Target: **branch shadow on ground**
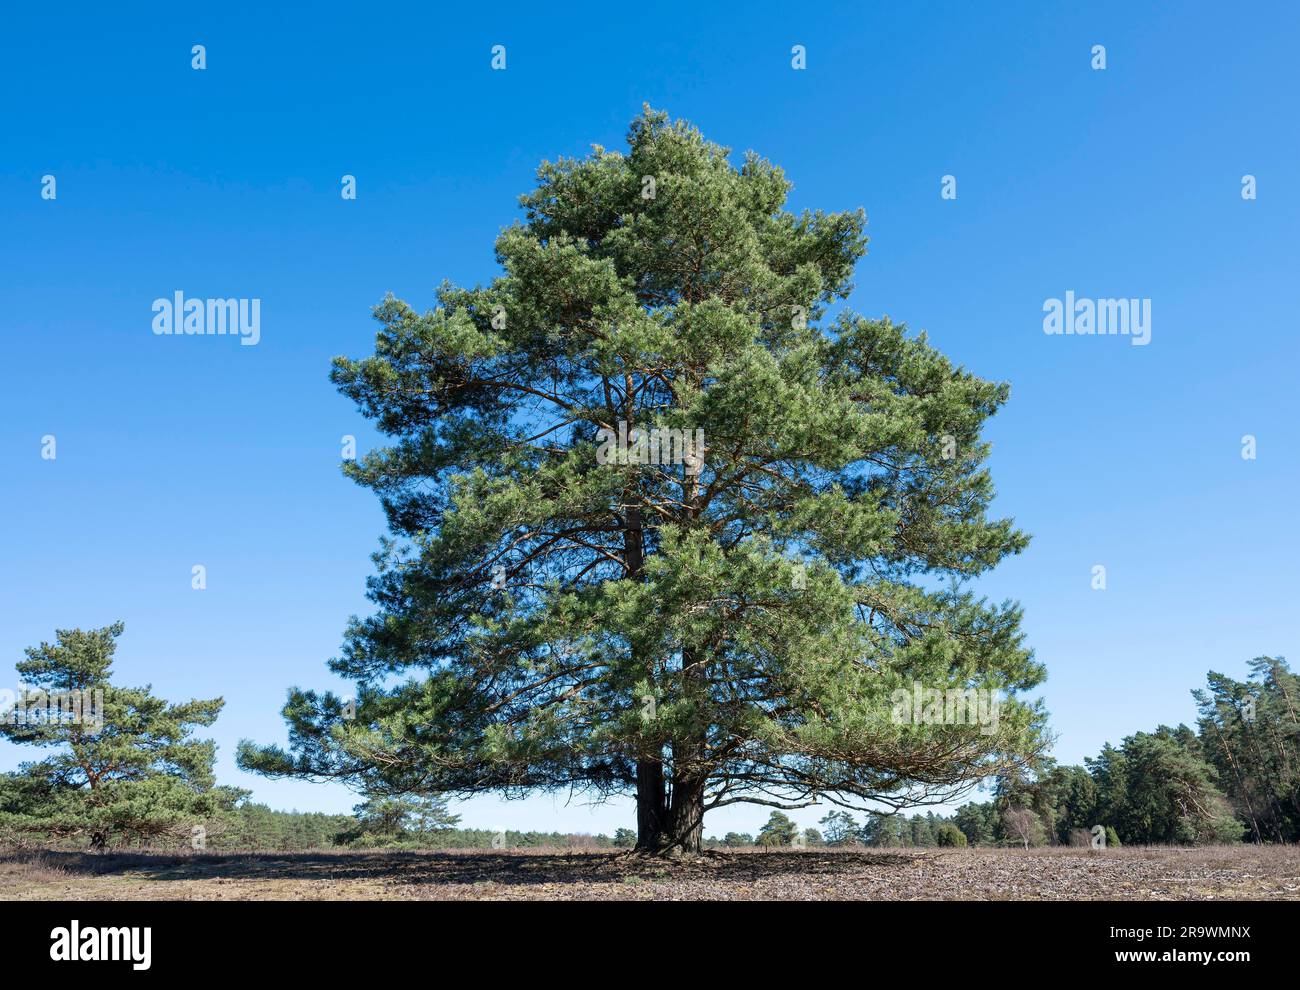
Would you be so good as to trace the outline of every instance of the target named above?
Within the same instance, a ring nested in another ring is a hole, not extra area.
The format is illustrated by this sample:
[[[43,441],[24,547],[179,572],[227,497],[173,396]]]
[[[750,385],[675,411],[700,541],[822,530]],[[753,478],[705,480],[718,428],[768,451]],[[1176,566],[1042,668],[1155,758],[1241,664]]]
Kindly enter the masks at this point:
[[[851,870],[889,871],[915,863],[919,855],[848,852],[793,852],[711,853],[699,858],[681,861],[615,852],[490,852],[431,851],[199,853],[120,852],[96,853],[60,850],[17,850],[0,853],[0,863],[81,876],[127,875],[153,881],[238,880],[308,880],[340,882],[378,880],[401,884],[444,886],[492,883],[509,885],[618,883],[634,877],[641,880],[704,878],[748,884],[771,877],[834,875]]]

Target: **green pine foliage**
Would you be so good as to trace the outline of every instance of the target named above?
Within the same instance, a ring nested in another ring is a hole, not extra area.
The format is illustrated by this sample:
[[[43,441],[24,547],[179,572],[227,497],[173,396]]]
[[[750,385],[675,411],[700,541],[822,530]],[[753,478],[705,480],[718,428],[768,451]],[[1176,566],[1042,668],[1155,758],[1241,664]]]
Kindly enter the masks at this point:
[[[965,847],[969,844],[966,835],[956,825],[949,821],[940,821],[934,828],[935,845],[942,847]]]
[[[826,845],[836,847],[854,844],[858,843],[861,839],[860,827],[852,815],[846,811],[837,809],[830,812],[819,821]]]
[[[373,796],[354,807],[356,824],[338,837],[341,844],[368,847],[405,846],[432,847],[439,845],[449,831],[459,823],[460,816],[449,813],[445,799],[435,795],[409,795]]]
[[[584,159],[543,163],[537,188],[521,198],[524,216],[495,242],[502,276],[474,289],[444,284],[424,313],[390,296],[374,311],[380,326],[372,356],[335,361],[333,380],[390,441],[344,469],[381,499],[392,534],[379,550],[369,592],[377,612],[352,623],[334,672],[359,683],[355,711],[333,695],[294,690],[285,708],[290,747],[242,745],[240,764],[261,774],[347,781],[367,793],[585,790],[597,796],[636,795],[640,846],[656,850],[698,850],[704,810],[755,800],[794,809],[824,794],[864,806],[952,794],[1030,759],[1043,747],[1044,712],[1015,698],[1044,675],[1022,642],[1019,607],[979,600],[961,586],[1027,545],[1011,521],[987,515],[994,493],[980,431],[1008,398],[1008,386],[976,377],[891,320],[828,312],[849,294],[854,266],[865,252],[862,212],[786,211],[789,182],[778,167],[750,153],[740,166],[691,126],[648,109],[631,125],[626,153],[596,148]],[[913,685],[994,691],[1004,698],[996,726],[902,725],[892,719],[891,693]],[[645,432],[627,463],[601,463],[619,429],[703,431],[702,455],[646,463]]]
[[[1203,739],[1185,725],[1172,729],[1161,725],[1153,734],[1140,732],[1125,738],[1119,747],[1105,745],[1097,758],[1085,760],[1086,768],[1061,766],[1045,760],[1037,773],[1008,776],[998,781],[993,802],[963,805],[952,819],[972,845],[1070,844],[1079,835],[1089,835],[1097,824],[1107,829],[1107,844],[1204,844],[1240,842],[1245,832],[1241,815],[1234,813],[1234,802],[1218,787],[1219,773],[1208,761]]]
[[[631,849],[636,845],[636,834],[634,830],[626,828],[617,828],[613,838],[613,845],[617,848]]]
[[[1117,746],[1108,744],[1083,767],[1058,765],[1048,758],[997,779],[993,801],[964,804],[947,820],[873,815],[863,830],[864,840],[873,846],[928,845],[927,828],[944,844],[938,833],[951,821],[971,846],[1091,843],[1092,830],[1099,825],[1105,829],[1106,845],[1235,843],[1239,841],[1288,842],[1300,839],[1300,729],[1294,704],[1300,697],[1300,681],[1281,658],[1262,657],[1250,662],[1251,679],[1241,683],[1211,671],[1208,690],[1192,692],[1201,711],[1197,731],[1183,725],[1129,735]]]
[[[1098,819],[1114,827],[1127,844],[1186,844],[1240,841],[1243,832],[1226,797],[1217,786],[1217,771],[1205,761],[1196,735],[1184,725],[1174,729],[1162,726],[1153,733],[1138,733],[1125,739],[1120,748],[1106,747],[1095,761],[1086,761],[1096,778],[1107,783],[1099,789]]]
[[[1216,772],[1218,781],[1254,841],[1300,842],[1300,694],[1300,679],[1280,657],[1259,657],[1250,662],[1251,674],[1246,682],[1239,682],[1210,671],[1207,690],[1193,692],[1199,708],[1198,728],[1205,758]]]
[[[958,808],[952,819],[953,823],[966,837],[970,846],[982,846],[994,844],[996,820],[995,810],[991,802],[978,803],[970,802]]]
[[[116,844],[189,841],[193,828],[230,810],[242,792],[216,786],[213,774],[215,743],[191,737],[196,728],[212,726],[224,703],[220,698],[173,704],[154,696],[148,688],[119,687],[111,683],[113,661],[123,623],[92,630],[57,630],[56,641],[25,650],[26,659],[16,665],[25,689],[16,709],[0,719],[0,734],[10,741],[47,752],[43,758],[23,764],[18,772],[0,777],[0,831],[16,837],[85,838],[97,849]],[[75,696],[83,700],[80,714],[70,718],[56,715],[29,716],[28,711],[51,711],[45,700]]]
[[[756,840],[756,845],[771,847],[790,846],[793,842],[798,829],[795,823],[781,811],[773,811],[770,815],[769,819],[761,829]]]

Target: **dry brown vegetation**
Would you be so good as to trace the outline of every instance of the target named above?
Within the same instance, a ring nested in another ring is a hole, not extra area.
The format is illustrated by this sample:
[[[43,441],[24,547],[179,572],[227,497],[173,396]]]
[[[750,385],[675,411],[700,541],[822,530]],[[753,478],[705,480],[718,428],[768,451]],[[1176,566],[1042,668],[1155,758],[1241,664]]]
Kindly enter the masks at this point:
[[[1136,899],[1141,900],[1300,899],[1300,847],[1219,846],[1189,849],[1145,847],[1094,851],[1068,848],[1019,849],[726,852],[687,862],[660,861],[623,853],[591,853],[550,850],[509,851],[237,853],[215,854],[126,853],[114,854],[18,850],[0,853],[0,898],[14,900],[484,899],[721,900],[748,899],[977,899]]]

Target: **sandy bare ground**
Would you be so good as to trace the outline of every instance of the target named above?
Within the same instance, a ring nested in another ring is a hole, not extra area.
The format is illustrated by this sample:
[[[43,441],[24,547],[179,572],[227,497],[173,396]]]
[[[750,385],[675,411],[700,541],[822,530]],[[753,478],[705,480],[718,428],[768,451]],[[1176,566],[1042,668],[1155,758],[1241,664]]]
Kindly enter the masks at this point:
[[[889,850],[719,853],[688,863],[659,862],[623,853],[546,850],[507,852],[335,852],[223,854],[95,854],[55,851],[0,851],[0,898],[11,900],[539,900],[715,900],[800,899],[1151,900],[1300,899],[1300,847],[1235,847],[1196,848],[1054,849]]]

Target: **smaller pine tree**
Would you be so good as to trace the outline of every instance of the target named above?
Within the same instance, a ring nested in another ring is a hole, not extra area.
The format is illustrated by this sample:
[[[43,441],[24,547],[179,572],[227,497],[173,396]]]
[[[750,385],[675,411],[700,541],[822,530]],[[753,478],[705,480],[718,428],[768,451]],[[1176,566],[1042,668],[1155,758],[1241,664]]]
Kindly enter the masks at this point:
[[[942,847],[965,847],[969,844],[967,837],[956,825],[949,821],[943,820],[934,829],[936,845]]]
[[[53,750],[45,759],[24,764],[18,772],[5,775],[0,790],[0,829],[10,833],[61,838],[86,836],[96,850],[116,842],[189,839],[194,827],[229,811],[244,792],[214,786],[215,743],[190,737],[195,726],[212,726],[225,702],[221,698],[172,704],[153,695],[150,689],[112,686],[112,664],[123,622],[94,630],[57,630],[55,643],[25,649],[26,659],[15,665],[23,686],[14,708],[0,715],[0,735],[15,743]]]
[[[797,831],[797,826],[788,816],[779,811],[773,811],[768,821],[760,831],[756,841],[758,845],[772,847],[791,845]]]
[[[636,844],[636,831],[625,827],[616,829],[613,839],[613,845],[618,848],[633,848]]]
[[[355,828],[338,836],[343,843],[367,846],[421,845],[426,843],[438,833],[452,828],[460,822],[460,816],[450,813],[445,799],[437,795],[406,794],[397,796],[373,795],[353,808],[357,823]]]

